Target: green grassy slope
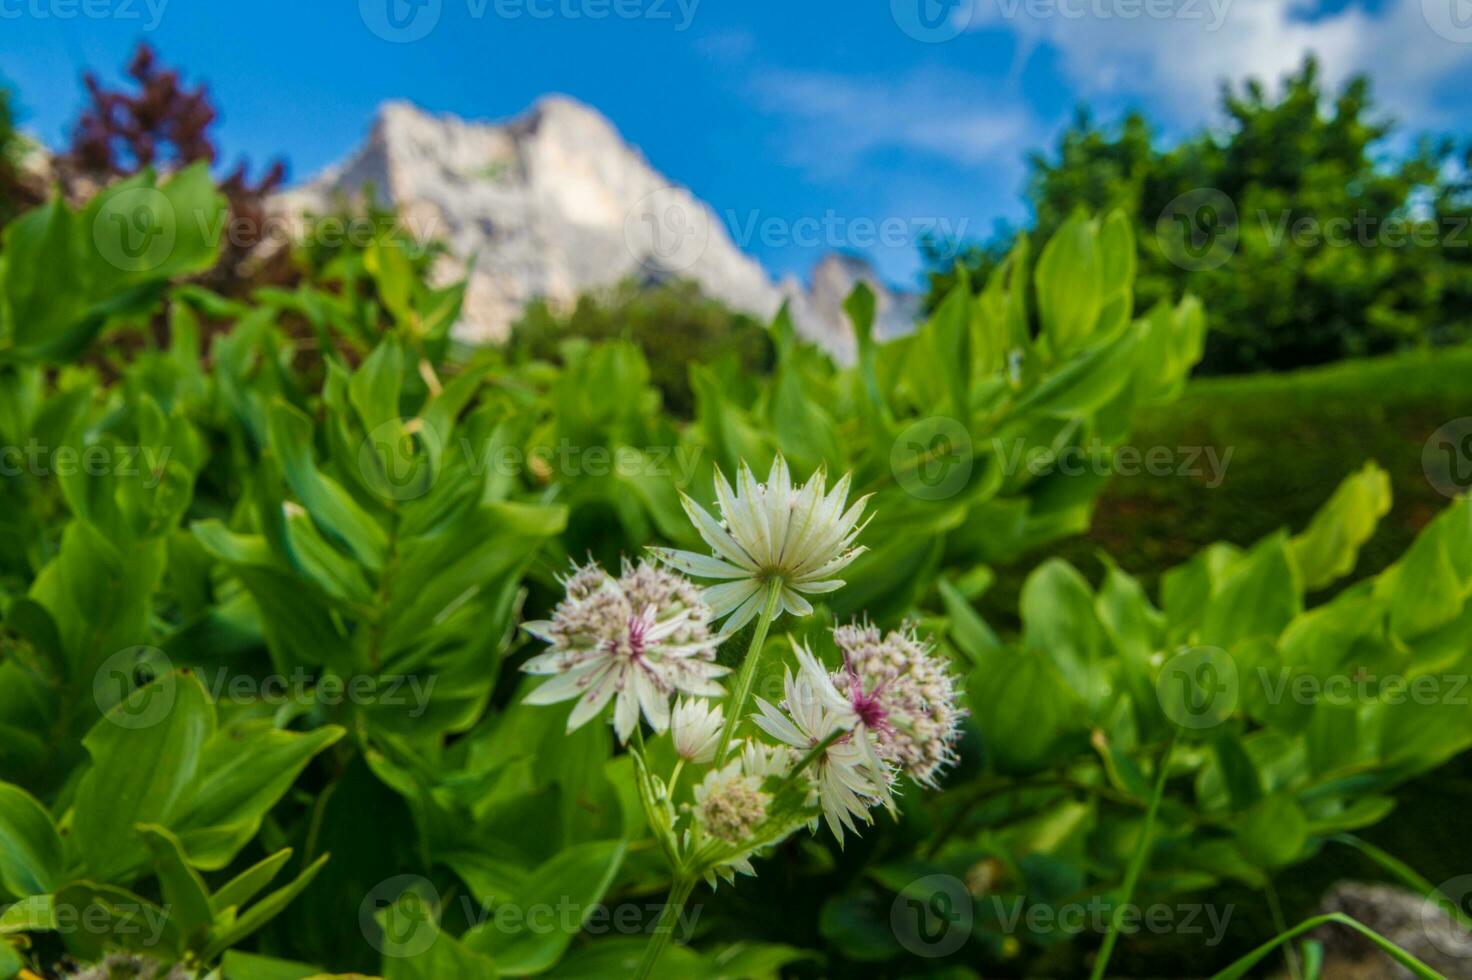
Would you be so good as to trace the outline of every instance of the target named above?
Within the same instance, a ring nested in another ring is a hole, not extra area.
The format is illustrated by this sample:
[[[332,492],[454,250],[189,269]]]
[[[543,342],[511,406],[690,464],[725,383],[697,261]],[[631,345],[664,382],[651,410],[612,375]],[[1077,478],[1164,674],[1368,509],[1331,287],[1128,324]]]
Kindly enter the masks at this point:
[[[1299,531],[1344,477],[1372,458],[1390,473],[1395,503],[1362,555],[1355,577],[1376,573],[1402,554],[1419,529],[1449,503],[1423,472],[1422,449],[1440,425],[1472,415],[1472,348],[1458,348],[1347,362],[1299,372],[1195,381],[1175,404],[1146,412],[1138,418],[1130,445],[1142,455],[1159,448],[1169,453],[1168,475],[1117,474],[1099,501],[1091,533],[1055,549],[1093,579],[1098,573],[1097,551],[1103,550],[1152,586],[1159,573],[1216,540],[1246,545],[1284,525]],[[1004,570],[984,605],[1006,626],[1022,577],[1032,560],[1016,570]],[[1213,487],[1211,453],[1220,463],[1221,481]],[[1180,473],[1194,463],[1195,475]]]

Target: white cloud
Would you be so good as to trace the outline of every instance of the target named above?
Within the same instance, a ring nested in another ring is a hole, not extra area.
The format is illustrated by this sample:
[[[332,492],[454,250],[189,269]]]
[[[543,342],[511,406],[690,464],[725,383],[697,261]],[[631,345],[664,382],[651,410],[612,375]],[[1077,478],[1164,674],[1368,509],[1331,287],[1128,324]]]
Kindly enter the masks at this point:
[[[1039,133],[1033,117],[1014,98],[997,98],[996,83],[960,72],[924,69],[893,77],[859,78],[830,72],[780,70],[764,71],[751,84],[762,107],[787,119],[786,143],[791,161],[820,177],[847,176],[875,154],[891,151],[913,152],[959,165],[1018,165],[1026,149],[1035,143]]]
[[[1257,78],[1272,83],[1299,66],[1307,53],[1317,54],[1325,82],[1334,87],[1356,73],[1369,72],[1381,104],[1412,124],[1435,125],[1444,120],[1435,107],[1438,89],[1472,64],[1472,45],[1455,43],[1432,31],[1422,5],[1458,0],[1388,0],[1378,12],[1351,5],[1334,12],[1320,12],[1314,0],[977,0],[968,25],[972,30],[1006,28],[1019,38],[1019,58],[1025,59],[1041,44],[1057,51],[1061,66],[1081,98],[1114,95],[1143,99],[1182,121],[1195,122],[1212,112],[1221,82]]]

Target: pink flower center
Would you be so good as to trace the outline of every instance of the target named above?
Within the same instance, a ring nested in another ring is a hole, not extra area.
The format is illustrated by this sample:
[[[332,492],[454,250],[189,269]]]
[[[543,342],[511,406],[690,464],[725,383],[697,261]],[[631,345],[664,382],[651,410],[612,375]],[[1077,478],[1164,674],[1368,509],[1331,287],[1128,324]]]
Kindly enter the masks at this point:
[[[877,696],[877,691],[866,694],[856,687],[850,699],[854,710],[863,724],[872,730],[881,731],[888,727],[887,712]]]
[[[636,659],[643,655],[645,649],[646,625],[643,619],[639,617],[631,617],[628,624],[628,642],[632,657]]]
[[[883,684],[879,684],[871,691],[865,692],[860,678],[851,664],[845,664],[848,676],[849,700],[861,723],[872,731],[881,732],[889,731],[891,727],[888,721],[888,713],[881,699]]]

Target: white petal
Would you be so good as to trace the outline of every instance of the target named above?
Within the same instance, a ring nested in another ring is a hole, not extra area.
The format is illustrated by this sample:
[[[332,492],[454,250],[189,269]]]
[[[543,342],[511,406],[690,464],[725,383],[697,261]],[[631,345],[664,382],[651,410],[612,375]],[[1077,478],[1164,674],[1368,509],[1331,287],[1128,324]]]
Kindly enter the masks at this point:
[[[615,675],[610,671],[603,676],[584,696],[580,698],[569,716],[566,731],[571,732],[599,714],[604,709],[616,690]]]
[[[524,621],[520,627],[536,638],[547,642],[553,642],[551,631],[554,624],[549,620]]]
[[[534,705],[545,705],[561,702],[581,695],[600,680],[600,673],[609,669],[608,663],[600,663],[586,665],[555,677],[543,683],[531,692],[523,699],[523,703]]]
[[[632,675],[636,695],[643,713],[655,732],[662,732],[669,727],[669,707],[668,696],[660,691],[654,680],[643,670],[635,670]]]
[[[816,595],[830,593],[838,590],[846,584],[843,580],[835,579],[830,579],[812,582],[804,580],[797,580],[790,583],[792,588],[799,590],[803,593]]]
[[[662,562],[688,574],[701,578],[730,579],[740,578],[750,575],[750,571],[714,557],[677,549],[651,548],[650,551]]]
[[[723,630],[729,632],[735,632],[757,617],[765,604],[766,598],[766,590],[756,589],[731,615],[723,625]]]
[[[747,579],[743,581],[728,583],[709,587],[703,590],[703,598],[710,607],[714,618],[721,618],[744,603],[761,588],[754,579]],[[729,632],[735,628],[727,626]]]
[[[769,501],[770,493],[764,495],[749,467],[743,462],[738,473],[738,488],[741,493],[743,516],[751,529],[752,536],[747,545],[747,549],[760,564],[769,567],[775,563],[777,553],[770,524]],[[727,514],[728,522],[733,515]]]
[[[751,716],[756,725],[773,737],[793,747],[805,749],[809,747],[809,739],[778,709],[757,695],[754,699],[760,714]]]
[[[615,705],[614,722],[615,730],[621,743],[626,743],[638,721],[639,713],[635,694],[631,686],[627,684],[619,691]]]
[[[807,600],[789,588],[784,588],[781,595],[783,607],[799,619],[813,614],[813,607]]]
[[[687,495],[681,493],[682,505],[701,536],[712,549],[723,557],[739,566],[745,567],[749,565],[754,571],[756,566],[738,542],[703,508]]]

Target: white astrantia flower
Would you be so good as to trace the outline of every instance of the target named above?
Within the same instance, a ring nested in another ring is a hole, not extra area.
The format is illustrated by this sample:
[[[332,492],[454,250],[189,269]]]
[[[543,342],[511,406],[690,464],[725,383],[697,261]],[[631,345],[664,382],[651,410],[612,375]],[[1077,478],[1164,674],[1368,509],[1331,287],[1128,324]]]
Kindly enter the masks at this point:
[[[714,888],[716,875],[731,881],[736,874],[755,875],[751,862],[751,836],[769,814],[772,795],[763,787],[769,778],[786,776],[792,764],[792,753],[788,747],[771,745],[749,738],[743,744],[739,757],[708,773],[694,791],[693,813],[696,822],[704,834],[726,845],[733,845],[740,849],[735,855],[726,857],[705,876]]]
[[[692,582],[644,561],[635,566],[625,561],[617,580],[594,563],[578,568],[564,582],[567,596],[558,605],[551,620],[524,623],[522,628],[551,645],[550,650],[531,659],[521,668],[528,673],[554,675],[525,698],[527,704],[547,704],[579,699],[568,720],[568,731],[583,725],[615,700],[613,723],[620,740],[626,742],[642,714],[657,733],[669,725],[669,699],[676,693],[714,697],[724,692],[715,679],[729,670],[714,663],[717,640],[709,631],[710,609]]]
[[[762,779],[745,771],[742,760],[736,758],[723,767],[711,770],[694,790],[694,810],[696,818],[705,833],[727,844],[741,845],[749,839],[756,828],[766,818],[771,796],[761,788]]]
[[[799,759],[837,733],[841,733],[809,766],[826,823],[842,845],[844,828],[857,834],[856,819],[871,823],[870,808],[881,804],[893,809],[892,787],[894,770],[878,756],[873,738],[844,695],[836,689],[829,674],[808,651],[794,643],[800,668],[796,677],[788,669],[784,683],[785,695],[779,707],[757,697],[758,714],[753,717],[758,727],[790,748]]]
[[[681,698],[676,702],[671,715],[671,732],[676,752],[679,757],[691,762],[704,763],[713,760],[724,721],[723,709],[702,698]]]
[[[773,777],[781,778],[787,775],[796,761],[793,750],[787,745],[773,745],[753,739],[748,739],[743,742],[741,753],[742,771],[763,781]]]
[[[839,589],[845,583],[835,576],[866,549],[854,544],[868,496],[848,505],[850,477],[846,475],[830,490],[825,491],[826,479],[821,470],[800,487],[795,487],[785,461],[778,455],[764,484],[759,484],[745,462],[739,467],[735,490],[718,471],[715,484],[721,521],[682,493],[683,506],[714,555],[662,548],[651,549],[661,561],[698,578],[722,580],[704,592],[716,619],[726,618],[724,630],[731,633],[757,616],[765,603],[768,584],[781,582],[779,610],[806,617],[813,610],[805,595],[825,594]]]
[[[845,660],[843,669],[833,674],[834,687],[846,697],[852,710],[875,736],[876,749],[881,758],[905,771],[918,782],[933,788],[942,769],[955,760],[954,747],[960,736],[960,723],[966,712],[957,705],[959,694],[942,657],[936,655],[933,644],[921,641],[911,627],[882,636],[878,628],[868,624],[837,627],[832,635]]]

